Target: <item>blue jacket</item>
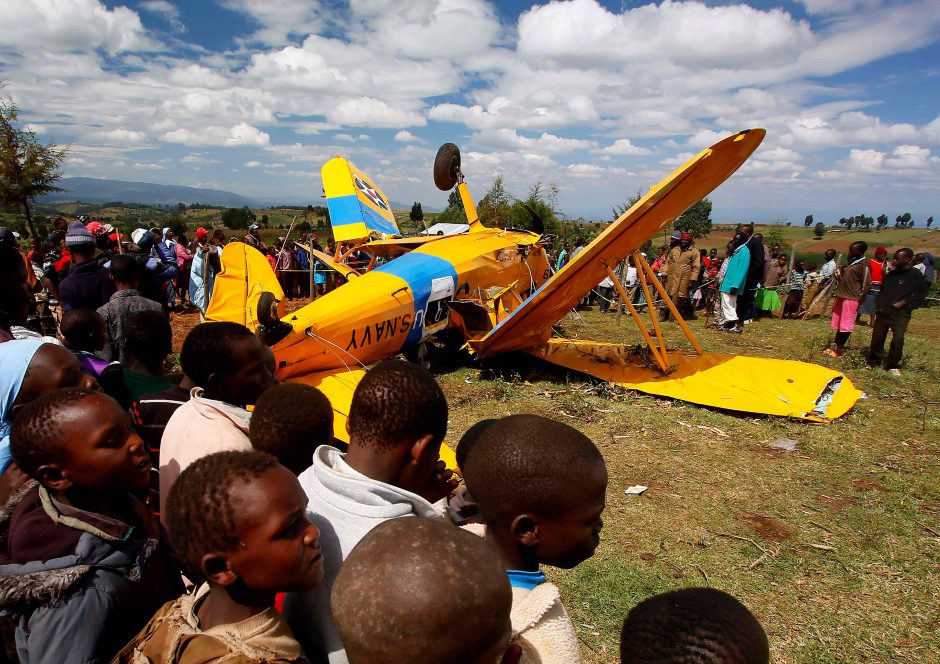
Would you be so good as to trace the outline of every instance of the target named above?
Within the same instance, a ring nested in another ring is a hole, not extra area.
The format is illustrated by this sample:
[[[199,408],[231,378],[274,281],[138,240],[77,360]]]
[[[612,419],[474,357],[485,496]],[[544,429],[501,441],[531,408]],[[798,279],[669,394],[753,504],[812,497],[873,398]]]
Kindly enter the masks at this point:
[[[728,259],[729,263],[723,280],[718,290],[723,293],[730,293],[733,288],[738,295],[742,290],[746,281],[750,264],[750,252],[746,244],[739,247],[732,256]]]
[[[101,515],[84,512],[59,501],[55,496],[31,482],[9,502],[0,515],[0,605],[5,616],[16,620],[15,641],[20,664],[106,664],[144,626],[159,607],[184,592],[179,571],[170,557],[165,533],[144,505],[127,496],[133,510],[142,520],[134,526]]]

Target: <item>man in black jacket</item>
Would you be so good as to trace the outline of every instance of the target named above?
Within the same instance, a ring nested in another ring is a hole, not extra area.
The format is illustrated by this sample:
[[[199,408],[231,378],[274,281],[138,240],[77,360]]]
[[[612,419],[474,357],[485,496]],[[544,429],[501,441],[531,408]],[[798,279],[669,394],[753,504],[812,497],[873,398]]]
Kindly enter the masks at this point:
[[[912,311],[922,303],[927,293],[928,285],[921,273],[912,267],[914,252],[909,248],[903,248],[896,251],[893,258],[893,270],[883,276],[882,286],[876,300],[877,313],[870,348],[869,365],[875,367],[881,364],[885,343],[889,329],[893,335],[885,364],[885,368],[893,375],[901,376],[899,365],[903,352],[904,336],[910,320]]]

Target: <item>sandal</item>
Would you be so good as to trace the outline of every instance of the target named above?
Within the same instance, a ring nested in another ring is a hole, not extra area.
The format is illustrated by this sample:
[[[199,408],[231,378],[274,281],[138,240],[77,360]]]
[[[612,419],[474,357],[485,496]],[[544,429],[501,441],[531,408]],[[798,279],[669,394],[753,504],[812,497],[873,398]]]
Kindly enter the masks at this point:
[[[826,348],[822,353],[824,356],[832,358],[840,358],[843,354],[834,350]]]

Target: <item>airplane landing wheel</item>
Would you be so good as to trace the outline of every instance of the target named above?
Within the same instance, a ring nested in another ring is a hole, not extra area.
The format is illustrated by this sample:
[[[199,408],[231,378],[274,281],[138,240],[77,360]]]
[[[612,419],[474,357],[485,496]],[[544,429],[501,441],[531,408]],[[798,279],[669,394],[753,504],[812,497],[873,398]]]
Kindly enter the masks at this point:
[[[435,185],[442,191],[449,191],[457,184],[461,161],[459,148],[454,143],[446,143],[441,146],[438,151],[435,159],[433,171]]]

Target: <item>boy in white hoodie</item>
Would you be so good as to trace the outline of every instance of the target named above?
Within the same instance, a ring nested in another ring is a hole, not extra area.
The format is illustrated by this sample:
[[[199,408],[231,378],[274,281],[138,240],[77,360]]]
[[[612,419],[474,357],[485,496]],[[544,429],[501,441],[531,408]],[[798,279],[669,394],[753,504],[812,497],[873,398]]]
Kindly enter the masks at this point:
[[[445,397],[432,375],[418,365],[397,360],[379,363],[367,373],[354,391],[347,427],[350,436],[349,451],[344,454],[332,446],[322,445],[315,452],[312,466],[301,474],[299,479],[309,499],[308,516],[320,530],[325,562],[325,581],[313,591],[288,594],[283,611],[310,660],[328,655],[331,663],[348,661],[330,611],[330,593],[341,564],[356,544],[373,528],[387,520],[411,516],[440,518],[444,511],[433,504],[449,495],[457,483],[439,460],[440,447],[446,432],[448,411]]]
[[[569,664],[581,661],[578,641],[556,586],[546,581],[540,568],[541,564],[570,569],[592,556],[599,542],[608,476],[603,458],[590,439],[570,426],[541,416],[524,414],[505,417],[490,423],[477,437],[462,468],[467,486],[477,504],[486,527],[486,539],[494,545],[502,557],[513,592],[512,622],[514,641],[522,647],[522,663]]]

